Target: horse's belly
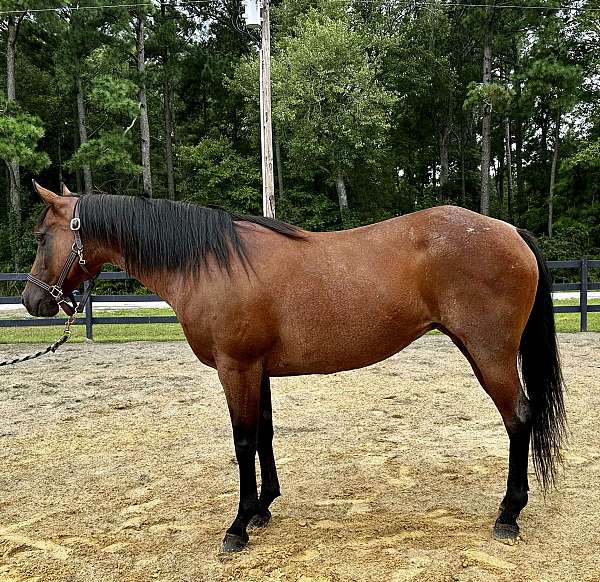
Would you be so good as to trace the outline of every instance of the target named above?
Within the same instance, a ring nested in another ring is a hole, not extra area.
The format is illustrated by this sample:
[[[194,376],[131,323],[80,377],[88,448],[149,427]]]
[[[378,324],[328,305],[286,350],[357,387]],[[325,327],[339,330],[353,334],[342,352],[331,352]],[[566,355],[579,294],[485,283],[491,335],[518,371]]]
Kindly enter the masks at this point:
[[[273,376],[308,374],[325,374],[364,367],[385,359],[398,352],[432,328],[430,322],[424,321],[405,322],[400,326],[398,322],[382,321],[363,321],[353,327],[343,326],[319,326],[316,330],[304,329],[302,334],[286,333],[267,359],[268,373]]]

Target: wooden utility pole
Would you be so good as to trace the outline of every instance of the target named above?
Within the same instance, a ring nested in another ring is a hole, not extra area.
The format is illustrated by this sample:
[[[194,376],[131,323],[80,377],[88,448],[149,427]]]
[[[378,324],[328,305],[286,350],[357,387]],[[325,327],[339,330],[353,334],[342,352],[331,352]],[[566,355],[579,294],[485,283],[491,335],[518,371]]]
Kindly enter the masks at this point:
[[[262,27],[260,57],[260,106],[261,128],[262,171],[263,183],[263,215],[274,219],[275,215],[273,145],[271,110],[271,68],[270,37],[270,18],[269,14],[270,0],[262,0]]]

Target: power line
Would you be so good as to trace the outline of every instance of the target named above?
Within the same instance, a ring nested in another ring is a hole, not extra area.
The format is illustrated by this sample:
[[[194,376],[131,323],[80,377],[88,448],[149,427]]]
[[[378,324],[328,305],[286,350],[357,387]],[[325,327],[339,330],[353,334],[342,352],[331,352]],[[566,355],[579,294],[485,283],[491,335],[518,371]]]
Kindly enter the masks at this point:
[[[431,7],[464,7],[494,9],[511,9],[534,10],[557,10],[577,12],[592,11],[600,11],[600,7],[575,6],[561,5],[557,6],[537,5],[498,4],[471,3],[451,2],[436,2],[432,0],[427,1],[417,0],[407,0],[404,7],[414,6]],[[382,0],[354,0],[354,2],[364,4],[371,4],[380,3]],[[348,0],[339,0],[343,2]]]
[[[578,12],[589,11],[600,11],[600,8],[580,6],[581,7],[565,6],[567,5],[555,6],[529,5],[499,5],[477,4],[455,3],[445,2],[441,4],[433,2],[418,2],[418,1],[413,4],[420,6],[436,6],[441,7],[445,6],[460,7],[471,7],[493,9],[513,9],[536,10],[557,10]],[[375,0],[356,0],[362,2],[371,2]]]
[[[152,2],[144,2],[140,3],[120,4],[95,5],[87,6],[64,6],[49,8],[10,10],[0,11],[0,15],[5,15],[30,13],[60,12],[65,10],[74,11],[97,10],[119,8],[131,8],[154,7],[157,5]],[[221,4],[222,0],[182,0],[178,2],[166,3],[163,6],[170,7],[183,7],[188,5],[215,4]]]
[[[403,7],[436,7],[440,8],[449,7],[484,8],[494,10],[512,9],[517,10],[551,10],[573,12],[600,12],[600,7],[577,6],[561,5],[557,6],[537,5],[498,4],[443,2],[412,0],[408,0]],[[90,6],[65,6],[50,8],[45,8],[21,10],[10,10],[0,11],[0,16],[5,15],[28,13],[37,13],[58,12],[66,10],[75,11],[95,10],[125,8],[133,8],[154,7],[155,3],[149,2],[140,2],[142,3],[113,4]],[[190,5],[216,5],[223,4],[223,0],[182,0],[164,5],[170,7],[184,7]],[[382,0],[353,0],[359,4],[379,4]],[[342,3],[348,2],[348,0],[332,0]]]

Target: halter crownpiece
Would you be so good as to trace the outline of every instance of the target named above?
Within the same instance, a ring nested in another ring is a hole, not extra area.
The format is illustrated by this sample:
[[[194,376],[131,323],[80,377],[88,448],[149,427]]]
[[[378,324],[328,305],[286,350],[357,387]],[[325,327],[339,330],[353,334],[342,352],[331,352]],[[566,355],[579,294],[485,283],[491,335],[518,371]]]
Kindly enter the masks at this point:
[[[92,283],[95,279],[88,270],[86,266],[86,261],[83,255],[83,245],[80,234],[81,224],[81,220],[79,214],[79,207],[80,199],[78,199],[75,204],[72,218],[70,222],[70,229],[73,233],[74,237],[74,242],[56,284],[51,285],[39,279],[31,274],[27,274],[27,280],[49,293],[55,301],[69,317],[77,313],[81,313],[92,291],[92,285],[90,285],[81,297],[78,305],[72,292],[65,296],[63,289],[64,283],[76,261],[80,267],[86,274],[90,276]],[[67,303],[67,299],[71,300],[71,304]]]

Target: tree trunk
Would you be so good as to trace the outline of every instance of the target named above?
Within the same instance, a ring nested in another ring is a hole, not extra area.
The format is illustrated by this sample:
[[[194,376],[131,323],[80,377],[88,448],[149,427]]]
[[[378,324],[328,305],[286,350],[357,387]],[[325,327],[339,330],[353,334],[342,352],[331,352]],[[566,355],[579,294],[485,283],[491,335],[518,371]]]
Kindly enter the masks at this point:
[[[16,46],[18,31],[18,25],[13,14],[8,16],[8,29],[6,55],[7,77],[7,102],[12,103],[16,102],[16,87],[15,68]],[[7,162],[7,166],[9,175],[9,190],[10,206],[17,227],[21,224],[20,178],[20,171],[18,159],[12,159]]]
[[[505,147],[506,155],[507,177],[507,194],[508,216],[510,222],[514,224],[513,195],[513,173],[512,166],[511,133],[510,121],[508,117],[505,120],[505,139],[506,143]]]
[[[501,218],[504,214],[504,198],[505,200],[504,191],[504,174],[505,170],[504,157],[504,152],[502,151],[499,156],[498,163],[498,168],[496,173],[497,191],[497,195],[500,211]]]
[[[466,207],[467,202],[466,185],[465,153],[466,135],[464,124],[464,120],[461,120],[461,143],[460,147],[461,167],[461,206]]]
[[[167,176],[167,189],[169,199],[174,200],[175,196],[174,165],[173,158],[174,125],[172,101],[173,94],[172,87],[169,75],[169,62],[170,60],[168,47],[165,42],[163,53],[164,95],[164,111],[165,133],[165,156]],[[165,1],[161,0],[161,14],[164,23],[165,19]]]
[[[78,71],[76,80],[77,96],[77,110],[78,118],[79,140],[80,146],[88,142],[86,122],[86,112],[84,95],[82,81],[80,73]],[[92,174],[89,164],[83,164],[82,168],[83,176],[83,189],[85,195],[91,194],[92,190]]]
[[[523,162],[523,123],[521,115],[519,113],[514,121],[515,159],[515,164],[516,176],[514,193],[513,197],[514,205],[514,224],[518,225],[527,208],[524,189]],[[522,94],[522,87],[519,75],[521,71],[520,56],[520,50],[516,35],[513,39],[514,66],[514,70],[516,74],[515,85],[516,97],[515,102],[520,105]]]
[[[349,207],[348,204],[347,193],[344,179],[342,170],[338,169],[336,173],[336,187],[338,196],[340,211],[342,219]]]
[[[550,121],[548,112],[543,112],[540,123],[540,156],[543,166],[545,184],[547,185],[549,181],[549,167],[548,144],[548,134],[550,129],[549,125]]]
[[[138,93],[140,108],[140,130],[141,152],[143,195],[152,198],[152,186],[150,156],[150,135],[147,106],[145,76],[145,17],[140,9],[137,15],[137,68],[139,76],[139,89]]]
[[[548,207],[548,237],[552,239],[553,233],[553,200],[556,176],[557,166],[559,154],[560,138],[561,112],[558,108],[556,115],[555,127],[554,148],[551,168]]]
[[[165,152],[167,176],[167,187],[169,199],[175,200],[175,185],[174,174],[173,151],[174,126],[172,112],[172,91],[170,79],[165,78],[164,87],[164,106],[165,128]]]
[[[525,192],[523,169],[523,124],[521,119],[518,119],[516,123],[515,134],[515,145],[516,149],[515,153],[516,175],[516,187],[515,199],[517,210],[517,221],[519,222],[522,215],[524,214],[528,207]]]
[[[449,177],[449,153],[448,149],[449,135],[449,127],[445,125],[440,136],[440,182],[439,182],[442,201],[448,201],[448,195],[447,188]]]
[[[481,189],[480,212],[485,215],[489,215],[490,207],[489,182],[490,177],[491,139],[491,104],[485,103],[483,111],[482,130],[481,171]],[[492,54],[491,45],[491,35],[489,30],[485,33],[484,48],[483,71],[483,83],[488,85],[491,81]]]
[[[278,194],[280,199],[283,199],[284,188],[281,157],[280,145],[279,140],[276,134],[274,136],[274,141],[276,164],[277,172]]]
[[[58,173],[59,183],[61,186],[64,182],[63,173],[62,146],[62,130],[58,137]]]

